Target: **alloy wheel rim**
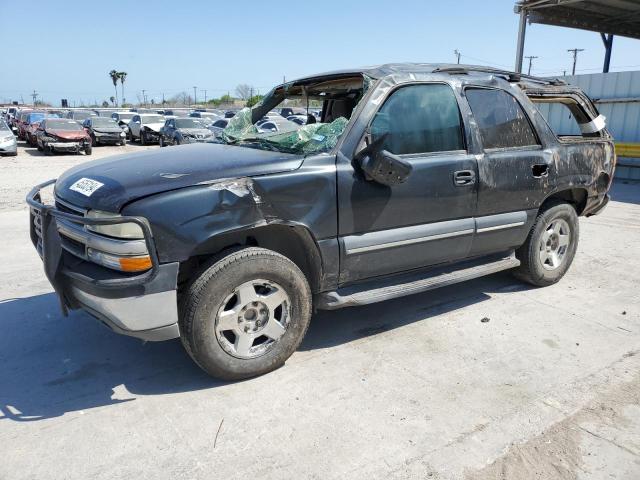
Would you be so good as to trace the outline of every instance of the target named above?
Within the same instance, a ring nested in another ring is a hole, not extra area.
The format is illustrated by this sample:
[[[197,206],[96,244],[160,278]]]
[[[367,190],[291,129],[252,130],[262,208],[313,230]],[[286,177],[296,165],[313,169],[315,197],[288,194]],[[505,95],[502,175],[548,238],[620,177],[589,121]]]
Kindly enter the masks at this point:
[[[215,322],[215,329],[216,337],[220,345],[228,354],[241,359],[249,359],[261,356],[270,351],[280,340],[288,328],[290,321],[291,300],[283,287],[274,282],[262,279],[256,279],[244,283],[235,288],[224,300],[216,315]]]
[[[560,267],[563,263],[570,245],[571,237],[571,231],[567,222],[562,219],[555,219],[550,223],[542,234],[539,246],[539,258],[542,265],[545,270],[554,270]]]

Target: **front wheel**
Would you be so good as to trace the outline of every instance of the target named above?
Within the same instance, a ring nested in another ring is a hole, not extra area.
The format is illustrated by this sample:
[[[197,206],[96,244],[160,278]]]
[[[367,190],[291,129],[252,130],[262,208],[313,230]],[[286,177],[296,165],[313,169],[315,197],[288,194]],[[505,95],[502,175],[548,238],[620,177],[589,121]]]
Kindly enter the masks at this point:
[[[91,144],[87,144],[85,147],[84,151],[86,155],[92,155],[92,148]]]
[[[556,283],[564,276],[571,264],[575,255],[579,238],[579,220],[575,209],[572,205],[561,203],[550,207],[539,213],[526,241],[516,252],[516,256],[521,262],[521,266],[513,272],[517,278],[537,286],[546,286]]]
[[[269,372],[283,365],[301,343],[310,321],[312,302],[311,292],[305,276],[295,264],[287,258],[273,251],[255,247],[241,249],[216,257],[192,283],[185,294],[181,307],[180,331],[183,345],[194,361],[209,374],[220,379],[234,380],[251,377]]]
[[[144,132],[141,129],[140,131],[140,144],[143,146],[145,146],[147,142],[146,141]]]

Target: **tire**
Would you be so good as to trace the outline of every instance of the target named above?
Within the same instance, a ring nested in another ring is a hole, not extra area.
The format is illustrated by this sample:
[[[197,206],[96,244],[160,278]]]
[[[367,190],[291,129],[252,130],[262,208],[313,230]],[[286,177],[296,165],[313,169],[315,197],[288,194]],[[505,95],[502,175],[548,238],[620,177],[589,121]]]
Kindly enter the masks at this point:
[[[174,145],[181,145],[181,141],[180,138],[174,138]]]
[[[270,372],[282,366],[298,347],[306,332],[311,318],[312,300],[311,292],[305,276],[295,264],[287,258],[273,251],[255,247],[249,247],[227,252],[216,257],[202,269],[185,293],[180,306],[180,329],[182,342],[189,355],[203,370],[212,376],[227,380],[237,380],[252,377]]]
[[[133,143],[134,140],[133,135],[130,129],[127,132],[127,136],[126,138],[130,141],[128,142]]]
[[[36,147],[38,151],[43,151],[43,149],[41,145],[36,141]]]
[[[47,145],[43,144],[43,148],[44,154],[45,156],[49,156],[53,155],[53,153],[52,148]]]
[[[87,145],[85,148],[85,155],[89,155],[88,156],[92,155],[92,147],[91,145]]]
[[[159,144],[160,148],[165,147],[164,140],[163,142],[163,138],[161,135],[159,138]]]
[[[93,147],[97,146],[97,140],[95,136],[95,135],[92,134],[91,137],[91,146]]]
[[[565,274],[569,268],[574,258],[579,240],[579,220],[575,209],[572,205],[565,203],[557,203],[550,205],[539,213],[524,244],[516,252],[516,256],[521,262],[520,267],[514,271],[514,275],[521,280],[536,286],[547,286],[558,282]]]
[[[144,133],[141,128],[140,133],[140,144],[143,146],[145,146],[147,142],[146,142],[145,138]]]

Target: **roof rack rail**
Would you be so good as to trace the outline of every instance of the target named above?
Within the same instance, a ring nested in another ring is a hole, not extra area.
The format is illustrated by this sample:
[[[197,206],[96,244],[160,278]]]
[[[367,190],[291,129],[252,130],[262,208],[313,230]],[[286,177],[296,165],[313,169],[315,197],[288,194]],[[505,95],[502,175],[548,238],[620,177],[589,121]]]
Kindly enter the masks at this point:
[[[505,70],[497,69],[492,67],[472,66],[456,66],[452,67],[439,67],[433,70],[433,73],[451,73],[449,74],[476,72],[496,74],[505,77],[510,82],[518,82],[524,79],[534,82],[553,85],[566,85],[566,82],[557,78],[551,79],[545,79],[525,74]]]

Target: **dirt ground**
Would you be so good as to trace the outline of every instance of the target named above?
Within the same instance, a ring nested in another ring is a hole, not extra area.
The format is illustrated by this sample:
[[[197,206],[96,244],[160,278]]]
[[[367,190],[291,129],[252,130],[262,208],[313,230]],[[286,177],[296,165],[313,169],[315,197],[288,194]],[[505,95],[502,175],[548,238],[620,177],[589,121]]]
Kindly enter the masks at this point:
[[[538,289],[519,283],[506,272],[430,292],[368,306],[315,314],[302,346],[282,369],[252,380],[228,383],[210,379],[192,364],[178,341],[147,343],[114,334],[80,311],[63,317],[29,238],[24,195],[34,184],[55,177],[72,165],[102,156],[153,147],[97,147],[91,158],[67,155],[46,158],[34,150],[21,148],[19,156],[0,158],[0,304],[0,479],[207,479],[216,478],[536,480],[639,480],[640,474],[640,184],[615,183],[610,204],[600,216],[580,220],[580,242],[575,261],[565,278],[554,286]]]

